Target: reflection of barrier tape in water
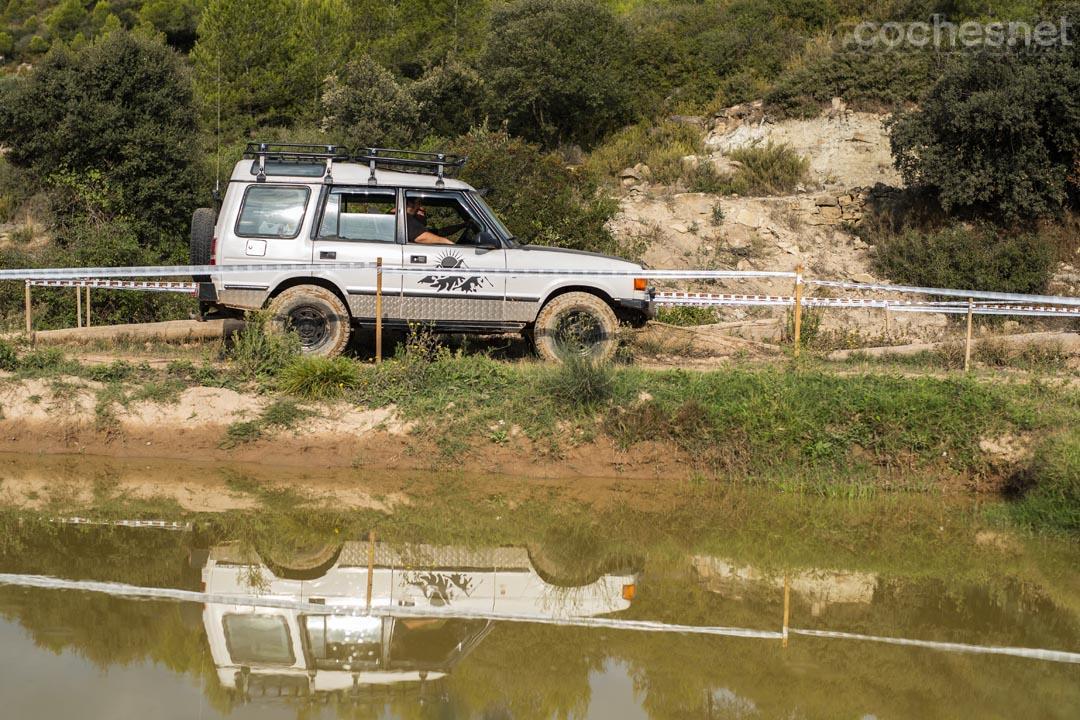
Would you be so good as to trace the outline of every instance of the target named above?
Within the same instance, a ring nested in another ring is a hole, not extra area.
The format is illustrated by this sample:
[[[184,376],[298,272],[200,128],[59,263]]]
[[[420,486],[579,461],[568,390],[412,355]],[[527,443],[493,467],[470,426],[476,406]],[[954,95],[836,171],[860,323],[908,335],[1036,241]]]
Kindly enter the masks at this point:
[[[197,293],[197,284],[187,282],[147,281],[122,280],[101,278],[82,278],[80,279],[33,279],[25,281],[29,285],[35,287],[66,288],[85,288],[127,290],[147,292],[171,292],[193,294]]]
[[[64,579],[38,575],[0,574],[0,585],[102,593],[119,597],[166,600],[259,607],[343,615],[371,615],[379,617],[447,617],[590,628],[721,636],[779,640],[784,639],[784,633],[735,627],[682,625],[657,622],[593,617],[559,617],[504,613],[467,612],[445,607],[419,610],[396,606],[377,606],[367,610],[364,605],[328,605],[278,598],[254,596],[238,596],[165,588],[140,587],[121,583]],[[1080,664],[1080,653],[1047,649],[981,645],[920,640],[811,629],[788,628],[789,634],[820,638],[859,640],[961,653],[1003,655],[1056,662]]]
[[[74,516],[76,517],[57,518],[52,521],[64,525],[93,526],[103,526],[137,528],[147,528],[178,531],[191,531],[194,523],[188,522],[157,520],[97,520]]]
[[[865,308],[887,309],[899,312],[914,312],[964,314],[968,312],[969,302],[922,302],[881,299],[804,297],[800,301],[803,307],[860,309]],[[793,306],[795,302],[794,296],[782,296],[738,294],[673,292],[657,292],[653,302],[662,306]],[[970,304],[972,314],[997,315],[1018,315],[1052,317],[1080,318],[1080,308],[1027,305],[1016,305],[983,302]]]

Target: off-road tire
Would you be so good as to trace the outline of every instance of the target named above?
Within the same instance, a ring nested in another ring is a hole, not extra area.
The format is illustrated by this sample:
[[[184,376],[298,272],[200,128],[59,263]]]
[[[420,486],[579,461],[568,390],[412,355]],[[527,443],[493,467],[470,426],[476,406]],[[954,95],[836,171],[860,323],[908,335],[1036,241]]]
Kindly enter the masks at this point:
[[[342,551],[343,543],[339,542],[322,543],[318,542],[300,543],[289,546],[271,548],[256,546],[256,551],[262,561],[276,577],[291,580],[313,580],[323,577],[336,563]]]
[[[285,290],[271,300],[269,305],[270,317],[269,327],[272,332],[295,331],[300,338],[302,353],[327,357],[337,356],[344,350],[350,337],[351,323],[349,312],[343,302],[330,290],[316,285],[299,285]]]
[[[217,218],[217,214],[212,208],[197,208],[192,215],[190,243],[189,250],[190,263],[194,265],[209,265],[211,260],[213,236]],[[195,282],[209,282],[211,277],[201,275],[192,277]]]
[[[546,361],[562,362],[567,352],[580,352],[588,355],[593,361],[602,362],[610,360],[615,354],[618,343],[618,319],[609,304],[601,298],[586,292],[570,292],[553,298],[541,309],[532,332],[534,345],[539,356]],[[565,324],[580,320],[590,327],[590,332],[579,339],[583,347],[575,349],[565,337],[566,331]]]

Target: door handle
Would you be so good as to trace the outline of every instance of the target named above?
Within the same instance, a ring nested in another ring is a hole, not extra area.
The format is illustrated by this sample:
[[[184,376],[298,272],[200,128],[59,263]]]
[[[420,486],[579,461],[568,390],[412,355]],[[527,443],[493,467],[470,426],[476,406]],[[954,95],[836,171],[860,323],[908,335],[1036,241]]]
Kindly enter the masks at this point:
[[[410,262],[416,264],[426,264],[427,260],[427,256],[423,255],[410,255]]]
[[[336,251],[320,251],[319,255],[320,259],[329,260],[336,259]]]

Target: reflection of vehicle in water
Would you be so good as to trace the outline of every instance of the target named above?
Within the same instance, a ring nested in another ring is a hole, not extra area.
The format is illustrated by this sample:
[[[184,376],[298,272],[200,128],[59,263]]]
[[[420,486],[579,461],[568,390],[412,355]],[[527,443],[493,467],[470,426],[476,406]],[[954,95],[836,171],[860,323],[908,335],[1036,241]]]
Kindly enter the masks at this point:
[[[370,545],[348,541],[320,576],[290,580],[288,571],[277,574],[257,555],[232,544],[213,547],[201,574],[206,593],[237,597],[236,604],[209,604],[204,611],[204,624],[221,685],[246,693],[253,684],[303,694],[349,690],[364,686],[412,683],[441,678],[491,630],[491,620],[440,616],[400,618],[326,613],[252,606],[246,599],[290,600],[329,607],[364,606],[368,595]],[[633,575],[603,575],[592,583],[576,587],[558,587],[545,582],[534,569],[525,548],[468,549],[417,545],[399,549],[377,542],[371,576],[372,608],[401,608],[413,613],[429,608],[477,613],[525,615],[546,618],[593,616],[627,609],[633,596],[635,579]]]

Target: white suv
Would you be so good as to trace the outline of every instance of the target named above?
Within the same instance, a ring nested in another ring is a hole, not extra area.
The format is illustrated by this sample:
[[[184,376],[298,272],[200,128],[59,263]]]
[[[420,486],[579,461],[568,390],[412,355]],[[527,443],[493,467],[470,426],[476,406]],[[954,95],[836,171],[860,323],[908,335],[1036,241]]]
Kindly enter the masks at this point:
[[[383,324],[389,328],[418,323],[440,332],[489,333],[530,332],[541,357],[556,360],[569,349],[583,349],[599,359],[614,353],[619,322],[640,326],[653,314],[652,297],[640,265],[598,254],[522,244],[500,221],[476,189],[452,177],[467,159],[459,156],[377,149],[355,156],[333,146],[250,144],[243,160],[236,165],[218,214],[206,208],[196,211],[192,225],[192,264],[228,267],[240,264],[312,264],[316,269],[287,268],[197,278],[203,311],[242,311],[269,307],[274,324],[296,330],[305,352],[330,356],[344,350],[353,325],[374,325],[376,312],[376,269],[339,266],[343,263],[383,263]],[[415,205],[426,206],[429,233],[419,237]],[[425,244],[434,235],[448,244]],[[449,221],[441,231],[435,224]]]

